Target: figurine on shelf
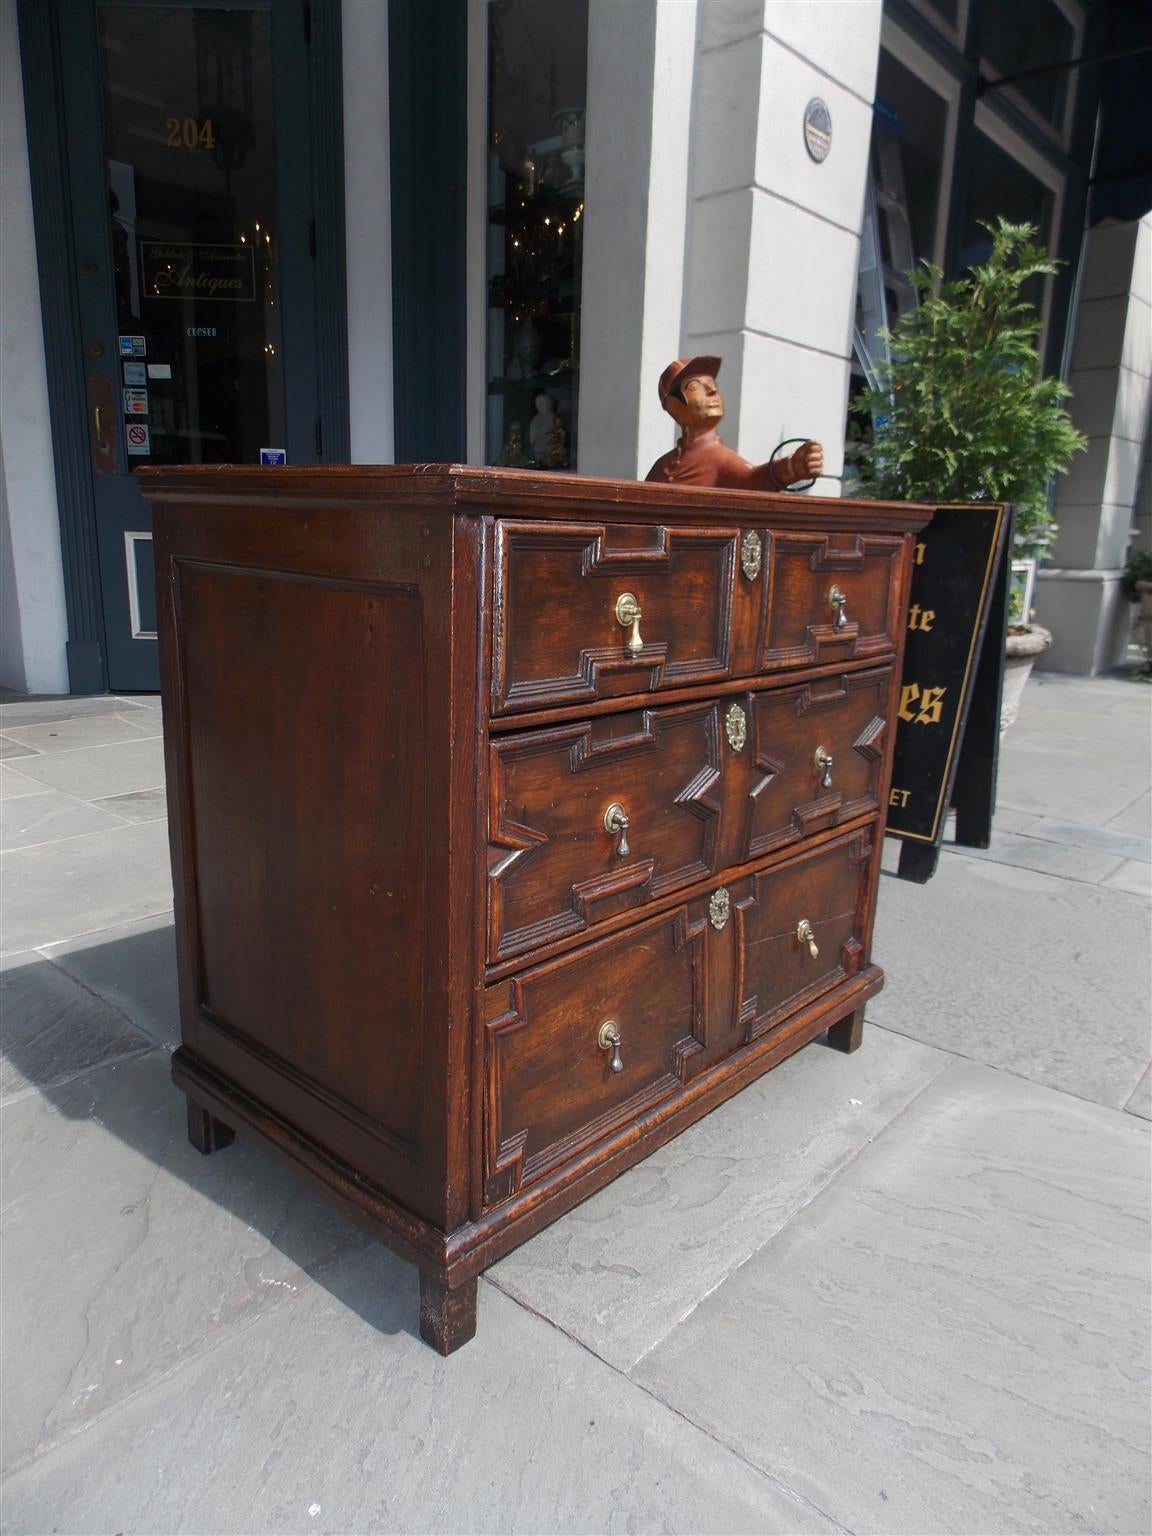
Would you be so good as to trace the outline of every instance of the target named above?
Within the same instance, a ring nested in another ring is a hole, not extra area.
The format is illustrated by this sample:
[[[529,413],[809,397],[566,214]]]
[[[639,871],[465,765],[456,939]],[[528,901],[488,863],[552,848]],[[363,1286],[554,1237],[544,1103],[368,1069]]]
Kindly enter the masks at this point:
[[[646,480],[722,488],[782,491],[801,479],[814,479],[823,473],[823,448],[817,441],[807,440],[791,455],[755,467],[722,443],[717,431],[725,409],[715,381],[722,362],[716,355],[675,360],[663,371],[658,386],[661,405],[682,429],[678,445],[657,460],[648,473]]]
[[[499,466],[509,468],[530,468],[530,461],[524,450],[522,428],[519,422],[513,422],[509,428],[508,439],[496,461]]]
[[[553,415],[549,437],[542,460],[544,466],[551,469],[560,469],[568,466],[568,451],[564,426],[559,416]]]
[[[541,464],[545,462],[554,427],[558,421],[552,396],[547,393],[541,393],[535,397],[536,414],[529,423],[529,451],[532,459]]]
[[[541,354],[541,338],[530,316],[525,316],[516,333],[513,343],[513,355],[505,376],[510,380],[530,378],[534,373]]]

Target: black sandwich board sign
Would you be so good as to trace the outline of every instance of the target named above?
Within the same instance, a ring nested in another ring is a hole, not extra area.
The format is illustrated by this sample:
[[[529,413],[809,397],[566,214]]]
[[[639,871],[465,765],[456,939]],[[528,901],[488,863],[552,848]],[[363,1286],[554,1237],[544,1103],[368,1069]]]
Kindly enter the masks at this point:
[[[903,840],[898,876],[923,883],[934,874],[949,807],[956,809],[955,842],[968,846],[988,847],[995,800],[1003,662],[1012,543],[1012,509],[992,503],[937,507],[933,521],[922,531],[915,549],[886,834]]]

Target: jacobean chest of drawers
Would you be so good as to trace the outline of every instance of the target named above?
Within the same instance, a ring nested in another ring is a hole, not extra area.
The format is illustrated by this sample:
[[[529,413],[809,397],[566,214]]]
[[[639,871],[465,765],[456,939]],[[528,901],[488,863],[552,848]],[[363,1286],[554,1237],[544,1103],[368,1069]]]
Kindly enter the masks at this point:
[[[844,1051],[859,1044],[864,1005],[883,983],[870,948],[913,539],[928,509],[436,466],[386,468],[153,470],[141,475],[154,512],[183,1042],[172,1063],[195,1145],[207,1153],[243,1131],[283,1154],[351,1217],[420,1266],[422,1336],[445,1354],[472,1336],[481,1270],[821,1032]]]

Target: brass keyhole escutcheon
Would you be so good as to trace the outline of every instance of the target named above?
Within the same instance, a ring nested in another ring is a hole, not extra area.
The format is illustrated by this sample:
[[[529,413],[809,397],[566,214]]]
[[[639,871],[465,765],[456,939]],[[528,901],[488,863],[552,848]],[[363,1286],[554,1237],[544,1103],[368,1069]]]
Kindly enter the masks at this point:
[[[642,615],[642,611],[634,594],[627,591],[618,597],[615,606],[615,616],[618,623],[623,627],[631,630],[626,642],[627,649],[635,656],[644,648],[639,626]]]
[[[845,628],[847,624],[846,608],[847,596],[839,586],[834,584],[829,592],[828,599],[830,605],[834,612],[833,628],[837,630]]]
[[[813,760],[817,771],[822,773],[821,787],[827,790],[833,787],[832,779],[833,757],[821,744],[815,751]]]
[[[608,1020],[602,1023],[599,1029],[597,1037],[597,1043],[600,1050],[613,1053],[608,1067],[614,1074],[623,1071],[623,1064],[621,1056],[622,1039],[616,1021]]]
[[[726,888],[720,887],[710,898],[708,910],[710,923],[716,931],[721,931],[727,924],[730,914],[730,895]]]
[[[630,822],[623,806],[619,803],[612,803],[604,813],[603,822],[606,831],[613,836],[619,834],[618,854],[622,857],[627,857],[631,851],[627,839],[627,833]]]
[[[813,930],[809,921],[805,918],[798,923],[796,931],[796,937],[799,943],[807,946],[810,957],[814,959],[819,957],[819,949],[816,943]]]
[[[760,572],[762,560],[762,542],[757,532],[750,529],[745,535],[742,542],[740,556],[743,573],[746,579],[750,582],[754,581]]]
[[[745,746],[747,739],[747,717],[741,705],[733,703],[726,713],[724,722],[726,736],[729,744],[733,751],[739,752]]]

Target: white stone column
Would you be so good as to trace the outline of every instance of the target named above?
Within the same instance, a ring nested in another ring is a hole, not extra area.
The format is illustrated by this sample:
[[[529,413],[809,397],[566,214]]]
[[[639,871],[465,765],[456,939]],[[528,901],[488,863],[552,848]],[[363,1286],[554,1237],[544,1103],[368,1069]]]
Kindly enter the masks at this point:
[[[4,327],[0,351],[0,598],[0,684],[31,692],[66,693],[69,687],[66,657],[67,623],[50,421],[20,57],[15,0],[2,0],[0,7],[0,270],[3,284]]]
[[[640,478],[669,443],[655,387],[661,370],[679,350],[697,0],[590,0],[579,414],[578,469],[583,474]]]
[[[342,43],[347,299],[351,462],[356,463],[391,463],[394,458],[394,437],[389,128],[388,4],[383,0],[367,5],[360,0],[342,0]]]
[[[725,439],[747,458],[762,462],[783,438],[815,436],[825,444],[827,476],[815,489],[839,495],[859,245],[867,171],[881,19],[880,0],[709,0],[702,8],[692,136],[692,171],[682,353],[715,352],[725,358],[721,383],[726,404]],[[824,101],[832,118],[832,145],[827,159],[817,164],[805,147],[804,112],[813,97]],[[668,427],[659,448],[670,447],[674,432]]]
[[[1136,222],[1098,226],[1088,232],[1072,357],[1070,414],[1090,444],[1058,486],[1055,511],[1061,527],[1052,555],[1053,567],[1040,572],[1036,599],[1037,619],[1053,631],[1054,642],[1041,663],[1049,669],[1091,676],[1122,661],[1128,633],[1128,607],[1118,587],[1128,545],[1152,402],[1152,214]]]

